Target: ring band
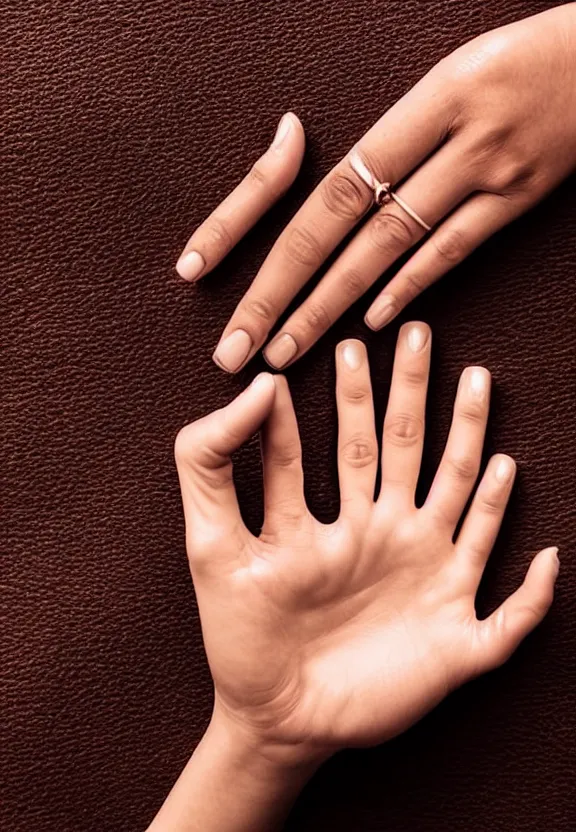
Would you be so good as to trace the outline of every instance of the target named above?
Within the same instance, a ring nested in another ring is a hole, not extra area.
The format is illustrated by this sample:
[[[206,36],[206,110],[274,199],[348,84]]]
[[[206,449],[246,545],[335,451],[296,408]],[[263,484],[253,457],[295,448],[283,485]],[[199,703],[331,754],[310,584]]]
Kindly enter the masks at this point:
[[[349,160],[352,167],[366,185],[373,191],[375,204],[379,206],[386,204],[391,200],[395,202],[418,224],[426,231],[430,231],[431,227],[399,196],[392,189],[391,183],[383,183],[379,182],[366,166],[357,152],[354,150],[350,153]]]

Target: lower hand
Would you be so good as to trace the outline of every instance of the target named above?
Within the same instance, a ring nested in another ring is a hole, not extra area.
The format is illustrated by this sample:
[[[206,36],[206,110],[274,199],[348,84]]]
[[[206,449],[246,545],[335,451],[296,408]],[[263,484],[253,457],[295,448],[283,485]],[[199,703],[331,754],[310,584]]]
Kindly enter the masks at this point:
[[[341,499],[340,517],[326,526],[311,516],[304,499],[301,451],[296,420],[285,378],[262,373],[232,404],[182,429],[176,441],[176,454],[186,520],[188,554],[199,606],[206,650],[215,685],[215,723],[240,736],[267,759],[298,764],[320,759],[343,747],[377,744],[407,729],[458,685],[504,662],[545,614],[551,602],[558,565],[556,549],[544,549],[533,559],[522,586],[484,621],[477,618],[473,601],[502,519],[515,475],[513,459],[499,454],[490,460],[455,543],[453,538],[478,476],[489,405],[490,375],[484,368],[468,367],[461,377],[446,449],[426,502],[418,509],[414,502],[424,438],[424,419],[431,346],[430,330],[422,323],[405,324],[399,336],[388,408],[384,422],[380,490],[374,497],[379,455],[366,349],[357,341],[346,341],[337,348],[338,465]],[[230,455],[262,425],[265,520],[259,538],[252,535],[242,522],[233,483]]]

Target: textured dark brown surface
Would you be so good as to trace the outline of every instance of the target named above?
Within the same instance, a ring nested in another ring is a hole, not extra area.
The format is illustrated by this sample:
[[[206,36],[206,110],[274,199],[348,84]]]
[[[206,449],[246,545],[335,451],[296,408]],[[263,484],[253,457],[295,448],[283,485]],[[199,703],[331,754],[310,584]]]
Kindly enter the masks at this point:
[[[259,358],[238,378],[225,377],[209,359],[219,332],[280,229],[313,184],[385,109],[446,52],[483,30],[545,8],[549,2],[321,0],[292,2],[110,2],[13,0],[3,4],[2,228],[4,263],[2,286],[4,505],[2,570],[4,671],[0,827],[7,832],[143,830],[201,735],[211,708],[211,687],[185,554],[182,514],[171,452],[179,426],[230,399],[263,364]],[[521,472],[507,523],[494,553],[478,605],[486,612],[518,584],[534,550],[550,543],[561,546],[562,569],[553,613],[507,667],[464,688],[405,736],[377,750],[339,754],[308,786],[287,825],[290,830],[537,832],[575,829],[576,769],[575,567],[576,305],[576,214],[573,178],[530,214],[498,236],[408,310],[433,325],[435,344],[426,483],[445,437],[458,373],[466,363],[484,363],[495,375],[495,402],[488,446],[515,455]],[[172,267],[189,233],[267,144],[284,109],[294,108],[307,128],[309,153],[293,192],[205,284],[196,288],[179,281]],[[385,400],[398,322],[382,334],[370,334],[360,322],[368,300],[360,302],[306,358],[289,371],[304,439],[310,504],[322,518],[334,517],[337,505],[334,462],[333,346],[344,335],[365,338],[369,346],[381,411]],[[238,480],[247,519],[256,528],[260,514],[258,446],[254,443],[239,455]]]

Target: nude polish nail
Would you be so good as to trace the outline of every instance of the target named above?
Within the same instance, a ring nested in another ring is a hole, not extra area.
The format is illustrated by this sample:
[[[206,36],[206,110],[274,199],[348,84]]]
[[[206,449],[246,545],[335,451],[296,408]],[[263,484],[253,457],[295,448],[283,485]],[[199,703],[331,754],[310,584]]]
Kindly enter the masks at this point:
[[[386,325],[395,317],[397,309],[395,301],[391,296],[383,295],[375,300],[375,301],[366,314],[364,320],[368,327],[376,331]]]
[[[192,282],[198,279],[204,269],[206,264],[204,259],[200,253],[196,251],[189,251],[181,256],[176,265],[176,269],[180,277],[188,281]]]
[[[280,121],[271,147],[275,150],[279,150],[281,148],[290,132],[292,125],[292,120],[289,114],[285,114]]]
[[[407,338],[408,345],[411,351],[415,353],[420,352],[426,345],[428,338],[428,330],[421,325],[415,324],[410,327]]]
[[[359,369],[362,364],[363,356],[362,350],[357,342],[349,342],[344,344],[342,351],[342,358],[349,369],[355,371]]]
[[[481,399],[486,397],[488,386],[488,373],[483,369],[478,367],[474,367],[469,369],[469,377],[468,379],[469,389],[473,396]]]
[[[275,338],[268,346],[264,352],[264,358],[273,368],[280,369],[285,366],[288,362],[294,358],[298,351],[298,347],[293,337],[287,333],[283,333]]]
[[[228,372],[233,373],[240,369],[247,359],[253,347],[253,342],[251,336],[244,329],[237,329],[221,341],[218,345],[213,355],[214,362],[222,369]]]
[[[510,481],[514,470],[514,465],[510,459],[503,457],[498,461],[495,472],[495,478],[499,483],[504,484]]]

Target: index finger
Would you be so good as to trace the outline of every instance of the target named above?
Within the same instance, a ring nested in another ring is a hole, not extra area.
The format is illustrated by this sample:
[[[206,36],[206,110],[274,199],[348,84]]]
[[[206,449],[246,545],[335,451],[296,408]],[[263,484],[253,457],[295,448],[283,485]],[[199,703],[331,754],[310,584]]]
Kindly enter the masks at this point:
[[[348,153],[326,176],[295,215],[276,241],[251,286],[238,305],[224,331],[214,354],[214,359],[223,369],[234,372],[241,368],[264,343],[272,327],[298,292],[337,246],[362,218],[373,203],[371,194],[350,161]],[[443,142],[449,128],[453,105],[450,96],[438,94],[438,84],[427,76],[394,105],[364,136],[353,148],[378,180],[395,183],[403,178]],[[295,354],[296,344],[286,339],[283,367]]]

